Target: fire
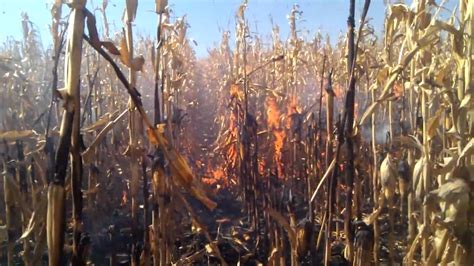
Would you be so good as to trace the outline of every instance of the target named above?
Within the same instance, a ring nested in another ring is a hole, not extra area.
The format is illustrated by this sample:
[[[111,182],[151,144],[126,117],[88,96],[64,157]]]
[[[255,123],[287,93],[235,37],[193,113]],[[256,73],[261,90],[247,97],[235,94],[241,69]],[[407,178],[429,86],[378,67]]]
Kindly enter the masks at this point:
[[[277,129],[276,131],[275,129],[273,133],[274,137],[274,147],[275,151],[274,156],[274,161],[276,162],[277,166],[277,172],[279,177],[283,177],[283,171],[282,154],[284,143],[286,136],[286,132],[282,129]]]
[[[225,174],[223,170],[224,169],[219,168],[214,170],[213,170],[212,174],[214,179],[219,180],[225,180]]]
[[[267,124],[270,129],[280,128],[280,111],[277,104],[275,97],[267,97],[267,108],[266,112],[267,116]]]
[[[127,204],[128,200],[127,195],[127,191],[123,190],[122,195],[121,202],[121,206],[125,206]]]
[[[239,100],[243,100],[244,96],[244,92],[241,90],[240,86],[236,84],[232,84],[230,87],[230,94],[232,98],[235,98]]]
[[[261,176],[264,176],[265,174],[266,165],[264,159],[260,157],[259,159],[258,157],[258,171]]]
[[[219,187],[222,186],[227,186],[228,184],[228,180],[226,177],[226,175],[223,168],[221,166],[217,166],[217,167],[211,170],[209,170],[209,176],[202,179],[203,183],[205,183],[211,185],[217,184]]]
[[[227,153],[227,160],[229,160],[233,168],[237,164],[238,154],[237,142],[234,142],[237,140],[238,136],[237,117],[237,115],[234,111],[230,117],[229,132],[228,140],[227,141],[230,145],[230,146]]]
[[[273,160],[276,165],[277,171],[277,175],[282,178],[284,176],[282,155],[286,136],[285,130],[282,126],[280,120],[281,112],[275,97],[267,97],[266,102],[266,106],[267,124],[269,129],[273,134],[273,139],[274,151]],[[287,118],[289,115],[299,112],[298,107],[297,100],[296,96],[291,96],[287,106]],[[288,128],[290,120],[288,118],[285,123]]]

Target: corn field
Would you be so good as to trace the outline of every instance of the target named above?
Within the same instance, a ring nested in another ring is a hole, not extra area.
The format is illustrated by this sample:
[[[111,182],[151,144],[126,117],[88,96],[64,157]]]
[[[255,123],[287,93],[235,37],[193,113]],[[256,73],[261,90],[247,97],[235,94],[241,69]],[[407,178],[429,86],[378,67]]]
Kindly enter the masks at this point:
[[[382,33],[376,32],[371,22],[371,0],[364,0],[362,10],[356,10],[355,0],[347,0],[347,31],[334,41],[322,30],[311,36],[303,35],[300,26],[305,11],[295,4],[288,12],[288,25],[273,25],[272,34],[266,37],[250,30],[246,0],[235,11],[235,29],[222,31],[221,41],[203,58],[197,58],[186,15],[173,13],[171,0],[156,0],[152,37],[134,32],[140,0],[125,0],[121,29],[113,33],[108,23],[108,0],[99,1],[97,8],[89,10],[87,0],[53,0],[49,30],[53,41],[45,47],[27,14],[20,20],[23,40],[8,39],[0,45],[0,192],[0,265],[406,265],[473,265],[474,257],[474,0],[417,0],[387,4]],[[280,26],[290,27],[288,39],[281,39]]]

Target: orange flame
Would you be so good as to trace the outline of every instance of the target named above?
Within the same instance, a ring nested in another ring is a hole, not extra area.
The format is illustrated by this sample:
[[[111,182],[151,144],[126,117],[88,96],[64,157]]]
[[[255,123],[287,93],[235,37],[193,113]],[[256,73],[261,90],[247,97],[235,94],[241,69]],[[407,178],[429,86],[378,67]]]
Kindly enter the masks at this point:
[[[121,202],[121,206],[125,206],[127,204],[128,200],[127,195],[127,191],[123,190],[122,195]]]
[[[267,112],[266,110],[267,118],[267,124],[270,129],[279,128],[280,126],[280,113],[275,97],[267,97],[267,102],[266,100],[267,106]]]
[[[227,154],[227,158],[230,162],[233,168],[237,163],[238,155],[238,151],[237,142],[233,142],[238,138],[237,116],[237,115],[234,111],[230,117],[229,130],[229,134],[227,143],[232,143],[229,148]]]
[[[278,175],[279,177],[283,177],[283,171],[282,154],[284,143],[286,136],[286,132],[282,129],[278,129],[273,132],[275,138],[274,143],[274,147],[275,151],[274,156],[274,161],[276,162]]]
[[[290,118],[293,114],[299,113],[302,111],[298,104],[297,96],[296,95],[293,95],[289,96],[290,100],[288,101],[287,108],[287,113],[285,121],[285,125],[288,130],[291,126],[291,122],[292,122]]]
[[[218,167],[210,171],[210,177],[204,177],[202,180],[204,183],[212,185],[218,183],[223,184],[227,184],[227,179],[226,181],[224,170],[220,167]]]
[[[238,100],[242,100],[244,97],[244,93],[241,89],[239,85],[235,84],[232,84],[230,87],[230,93],[231,97],[236,98]]]
[[[266,166],[264,159],[260,157],[259,159],[258,157],[258,171],[260,175],[261,176],[265,176],[265,172]]]

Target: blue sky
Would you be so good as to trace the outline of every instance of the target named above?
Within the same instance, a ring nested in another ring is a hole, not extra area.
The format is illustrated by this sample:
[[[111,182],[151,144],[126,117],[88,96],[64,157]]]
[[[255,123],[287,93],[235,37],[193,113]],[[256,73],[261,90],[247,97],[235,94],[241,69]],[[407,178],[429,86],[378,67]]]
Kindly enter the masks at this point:
[[[248,20],[252,33],[258,33],[264,36],[269,36],[271,32],[271,20],[280,27],[281,38],[285,39],[288,35],[289,25],[286,17],[289,13],[294,3],[298,4],[303,13],[297,25],[298,29],[313,36],[315,32],[319,30],[323,33],[329,33],[332,40],[336,39],[341,32],[346,30],[346,23],[348,11],[348,0],[249,0],[246,16]],[[188,36],[196,41],[198,45],[195,49],[198,57],[206,56],[208,48],[212,47],[219,42],[222,30],[233,30],[235,26],[234,15],[241,2],[240,0],[168,0],[175,16],[187,15],[188,22],[191,27],[188,31]],[[0,43],[10,36],[21,41],[22,36],[21,25],[21,12],[26,12],[41,34],[44,45],[49,45],[51,41],[49,26],[51,22],[50,8],[52,0],[0,0]],[[137,34],[155,36],[157,16],[153,13],[155,0],[140,0],[134,30]],[[111,33],[121,30],[122,24],[121,18],[123,13],[125,0],[110,0],[107,12]],[[382,0],[372,0],[369,16],[373,19],[372,23],[379,34],[382,30],[385,7]],[[102,0],[88,0],[89,9],[101,5]],[[356,0],[357,19],[359,17],[363,4],[363,0]],[[69,7],[63,5],[63,15],[67,15]],[[101,25],[102,19],[98,15],[98,24]]]

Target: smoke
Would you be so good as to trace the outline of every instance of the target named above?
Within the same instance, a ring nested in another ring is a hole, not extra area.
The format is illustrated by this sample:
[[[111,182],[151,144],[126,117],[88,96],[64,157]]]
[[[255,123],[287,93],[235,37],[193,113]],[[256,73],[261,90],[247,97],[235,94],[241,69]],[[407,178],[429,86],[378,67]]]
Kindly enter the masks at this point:
[[[375,140],[376,144],[382,144],[386,143],[387,138],[387,134],[389,131],[389,124],[388,119],[385,119],[381,120],[375,120],[380,122],[375,124]],[[362,126],[361,129],[361,136],[363,137],[364,141],[371,142],[372,140],[372,135],[371,124],[372,123],[368,122]]]

